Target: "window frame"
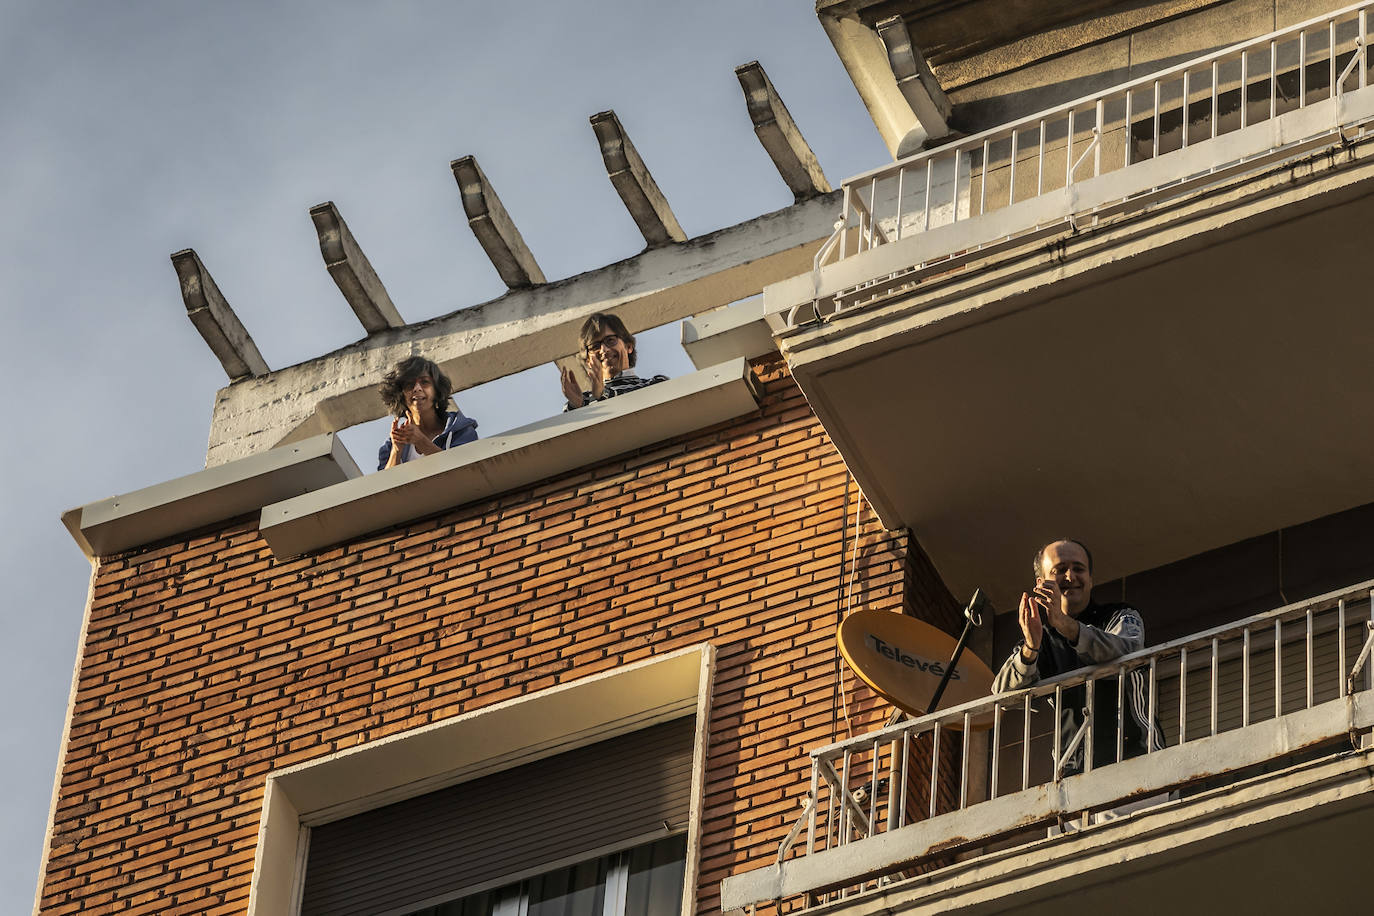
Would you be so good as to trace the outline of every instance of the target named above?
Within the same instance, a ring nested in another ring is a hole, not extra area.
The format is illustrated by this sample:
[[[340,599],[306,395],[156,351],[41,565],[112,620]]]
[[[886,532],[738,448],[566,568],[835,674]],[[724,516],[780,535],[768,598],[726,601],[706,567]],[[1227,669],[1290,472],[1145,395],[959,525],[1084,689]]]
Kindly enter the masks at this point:
[[[695,728],[682,916],[691,916],[695,909],[699,858],[706,746],[715,653],[710,643],[702,643],[381,739],[267,774],[249,897],[248,916],[299,916],[312,827],[687,715],[694,715]],[[493,749],[482,757],[471,752],[477,745]],[[475,743],[471,736],[481,733],[483,740]],[[426,762],[444,760],[442,767]]]

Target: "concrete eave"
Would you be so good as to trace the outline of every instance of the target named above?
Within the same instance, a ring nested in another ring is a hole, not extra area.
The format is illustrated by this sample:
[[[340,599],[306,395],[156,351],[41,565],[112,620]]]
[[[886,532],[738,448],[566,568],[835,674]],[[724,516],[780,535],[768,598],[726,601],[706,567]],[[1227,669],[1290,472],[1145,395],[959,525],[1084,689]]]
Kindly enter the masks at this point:
[[[659,441],[725,421],[758,409],[747,363],[742,358],[661,383],[394,468],[263,507],[260,530],[276,557],[307,553],[367,533],[420,518],[562,473]]]
[[[122,495],[112,497],[63,512],[62,519],[77,544],[89,558],[121,552],[260,509],[265,505],[358,477],[361,472],[337,436],[330,432]]]
[[[763,296],[759,296],[701,315],[684,320],[681,327],[681,344],[697,369],[704,369],[735,358],[752,359],[779,350],[765,316]]]

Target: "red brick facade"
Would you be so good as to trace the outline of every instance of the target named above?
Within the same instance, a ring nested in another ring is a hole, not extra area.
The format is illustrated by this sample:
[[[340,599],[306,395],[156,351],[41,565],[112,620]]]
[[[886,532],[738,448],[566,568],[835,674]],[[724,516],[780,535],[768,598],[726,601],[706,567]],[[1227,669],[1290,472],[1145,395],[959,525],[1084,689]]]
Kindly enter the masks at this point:
[[[257,533],[255,516],[99,563],[40,903],[42,913],[244,913],[247,905],[264,784],[270,771],[707,640],[717,651],[705,788],[698,911],[714,913],[722,877],[769,860],[798,812],[807,781],[807,749],[844,735],[833,634],[841,608],[842,533],[848,578],[857,490],[851,491],[849,531],[844,533],[847,472],[778,357],[755,362],[762,408],[751,416],[307,557],[277,562]],[[952,630],[958,609],[907,535],[886,532],[864,509],[853,605],[919,613]],[[845,671],[846,708],[856,731],[872,727],[889,711]]]

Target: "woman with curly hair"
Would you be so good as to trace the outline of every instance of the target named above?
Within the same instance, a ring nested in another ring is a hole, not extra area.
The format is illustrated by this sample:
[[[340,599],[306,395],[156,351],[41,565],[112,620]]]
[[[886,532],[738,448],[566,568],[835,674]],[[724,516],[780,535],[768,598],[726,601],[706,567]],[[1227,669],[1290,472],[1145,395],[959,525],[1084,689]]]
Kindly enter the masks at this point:
[[[389,438],[379,450],[379,470],[396,466],[419,456],[434,454],[451,447],[477,440],[476,421],[463,415],[455,404],[453,410],[446,410],[453,390],[451,381],[433,361],[419,356],[412,356],[400,362],[385,375],[378,391],[393,419]]]

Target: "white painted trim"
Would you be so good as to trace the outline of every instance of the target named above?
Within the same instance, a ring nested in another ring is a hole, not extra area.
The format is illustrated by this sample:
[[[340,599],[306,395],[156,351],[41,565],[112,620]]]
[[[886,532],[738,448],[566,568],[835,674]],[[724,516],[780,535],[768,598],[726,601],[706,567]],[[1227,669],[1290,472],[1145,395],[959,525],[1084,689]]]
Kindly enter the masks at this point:
[[[688,827],[688,872],[695,868],[692,850],[699,844],[707,734],[704,711],[708,712],[714,668],[714,649],[704,643],[468,713],[270,773],[267,777],[247,916],[298,914],[304,878],[305,851],[310,827],[621,735],[695,711],[699,717],[694,752],[693,794]],[[280,862],[295,862],[288,876]]]
[[[269,777],[265,786],[250,889],[248,912],[276,913],[297,912],[302,888],[300,879],[308,843],[309,828],[300,824],[298,813],[284,791]],[[268,841],[269,834],[294,851],[291,858],[264,854],[273,848]]]
[[[684,887],[682,897],[681,916],[695,916],[697,903],[696,891],[699,879],[706,769],[706,759],[709,746],[712,693],[716,658],[714,646],[707,644],[702,647],[699,678],[700,688],[698,695],[696,713],[696,728],[690,796],[687,853],[684,871]]]
[[[125,494],[101,500],[63,513],[62,520],[87,557],[110,555],[259,509],[264,505],[361,476],[361,472],[339,439],[332,433],[307,439]]]
[[[669,380],[390,469],[263,507],[259,527],[275,557],[293,556],[347,540],[352,537],[427,516],[746,414],[758,409],[746,360],[736,359],[695,373]]]

